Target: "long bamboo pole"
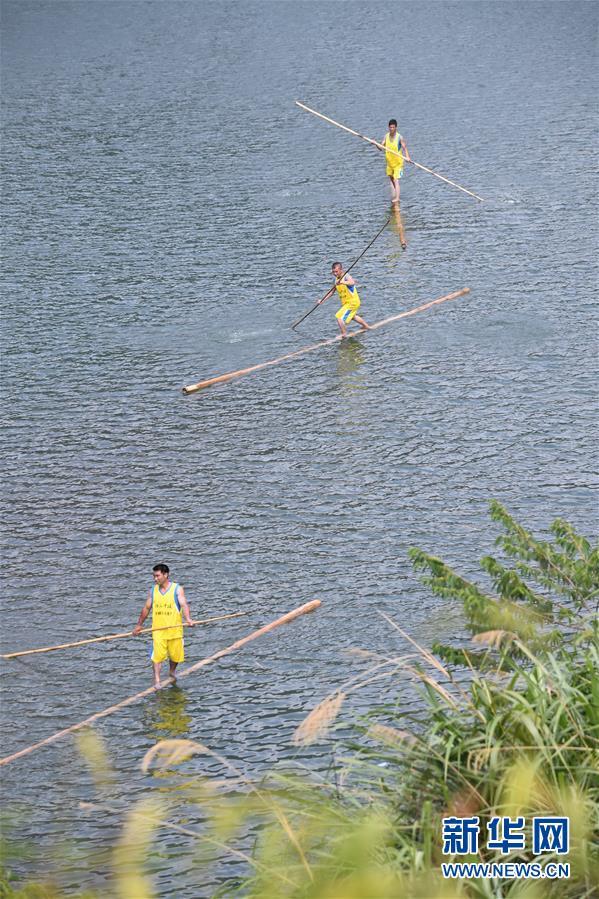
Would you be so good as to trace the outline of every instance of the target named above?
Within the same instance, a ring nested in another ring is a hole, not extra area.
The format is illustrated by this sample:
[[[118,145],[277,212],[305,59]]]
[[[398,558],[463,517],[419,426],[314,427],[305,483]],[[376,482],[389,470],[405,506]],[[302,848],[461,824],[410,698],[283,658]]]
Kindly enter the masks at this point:
[[[160,687],[150,687],[125,699],[120,702],[90,716],[82,721],[63,729],[44,739],[8,756],[0,758],[0,766],[6,765],[64,737],[120,710],[164,688],[174,682],[174,678],[168,677]],[[300,616],[315,610],[321,605],[321,600],[314,600],[301,606],[270,623],[238,640],[229,646],[195,663],[178,674],[176,680],[178,681],[184,678],[263,635],[291,621]]]
[[[253,372],[296,358],[314,350],[334,344],[343,339],[342,334],[329,339],[297,350],[277,358],[242,369],[200,381],[195,384],[182,387],[183,395],[189,395],[219,383],[223,383]],[[371,330],[378,328],[389,323],[425,310],[433,306],[456,298],[468,293],[470,288],[464,288],[459,291],[444,296],[412,309],[375,323],[371,326]],[[348,336],[364,335],[369,333],[365,330],[353,332]]]
[[[296,105],[327,122],[332,124],[351,134],[360,138],[386,152],[390,153],[403,159],[406,159],[401,152],[397,152],[385,146],[379,142],[360,133],[313,109],[304,104],[299,101],[295,101]],[[413,160],[409,160],[414,166],[432,175],[462,191],[480,201],[485,201],[482,197],[467,189],[437,172]]]
[[[21,651],[0,655],[1,659],[10,659],[35,654],[44,653],[71,648],[94,643],[119,639],[136,636],[133,631],[125,632],[85,639],[73,642]],[[194,621],[193,626],[201,625],[213,622],[247,615],[247,612],[238,612],[225,615]],[[156,628],[147,628],[143,629],[138,633],[143,634],[152,633],[163,630],[172,629],[172,625]],[[180,626],[187,627],[192,626],[184,622]]]

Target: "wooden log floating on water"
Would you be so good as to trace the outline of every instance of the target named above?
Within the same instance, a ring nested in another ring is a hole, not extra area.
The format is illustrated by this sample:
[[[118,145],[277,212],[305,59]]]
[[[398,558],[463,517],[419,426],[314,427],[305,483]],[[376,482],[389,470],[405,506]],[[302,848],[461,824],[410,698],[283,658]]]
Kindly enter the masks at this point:
[[[35,654],[45,653],[77,647],[93,643],[109,641],[136,636],[133,631],[127,631],[114,634],[85,639],[67,643],[14,652],[8,654],[0,655],[1,659],[10,659]],[[247,615],[247,612],[238,612],[195,621],[193,622],[193,626],[200,625]],[[172,625],[156,628],[146,628],[141,630],[139,635],[146,634],[168,629],[172,629]],[[184,622],[180,626],[187,627],[192,626]]]
[[[217,384],[226,382],[242,376],[298,357],[320,348],[332,345],[344,339],[341,335],[337,336],[286,354],[280,357],[245,368],[200,381],[195,384],[182,387],[183,395],[189,395]],[[470,292],[470,288],[464,288],[423,304],[415,308],[389,317],[371,324],[372,331],[390,323],[426,310],[434,306],[462,296]],[[367,335],[368,331],[361,329],[348,334],[349,339],[358,335]]]
[[[170,685],[174,680],[170,677],[159,687],[150,687],[125,699],[120,702],[90,716],[82,721],[63,729],[48,737],[19,751],[0,759],[0,766],[6,765],[60,739],[120,710]],[[193,673],[265,634],[305,614],[313,611],[321,605],[321,600],[314,600],[295,609],[272,622],[236,641],[232,644],[208,657],[201,660],[177,674],[177,681]]]

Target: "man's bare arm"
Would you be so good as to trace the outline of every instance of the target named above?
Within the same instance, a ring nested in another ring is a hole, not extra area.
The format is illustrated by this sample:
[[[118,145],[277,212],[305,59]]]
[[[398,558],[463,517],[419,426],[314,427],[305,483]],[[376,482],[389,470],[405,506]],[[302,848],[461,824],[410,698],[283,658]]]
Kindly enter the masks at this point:
[[[180,584],[178,590],[178,596],[179,600],[186,624],[190,626],[194,626],[193,620],[191,619],[189,606],[186,599],[184,589]]]
[[[149,614],[152,606],[152,594],[150,590],[147,599],[140,613],[139,617],[138,622],[133,631],[133,635],[137,635],[141,632],[143,625]]]
[[[335,287],[333,286],[327,293],[318,303],[317,305],[319,305],[326,301],[328,299],[333,295],[335,291]]]

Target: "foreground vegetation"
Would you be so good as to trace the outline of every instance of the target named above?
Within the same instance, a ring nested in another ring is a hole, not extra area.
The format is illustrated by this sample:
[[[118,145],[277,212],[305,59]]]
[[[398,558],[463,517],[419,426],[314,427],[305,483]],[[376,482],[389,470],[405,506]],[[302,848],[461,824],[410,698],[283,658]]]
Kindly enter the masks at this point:
[[[130,899],[149,899],[156,894],[147,862],[155,830],[165,828],[185,836],[196,865],[208,871],[215,858],[229,852],[245,867],[246,879],[222,884],[217,895],[319,899],[444,899],[454,897],[538,898],[599,896],[599,552],[564,521],[553,522],[551,542],[538,541],[494,502],[490,514],[504,531],[498,540],[499,556],[480,560],[490,586],[488,590],[460,576],[439,559],[420,550],[411,551],[412,562],[436,595],[462,603],[468,638],[462,646],[419,647],[391,618],[406,654],[393,658],[368,655],[368,670],[321,701],[296,731],[296,744],[334,743],[336,764],[327,777],[274,775],[267,783],[252,783],[222,758],[223,780],[189,777],[191,756],[211,753],[209,748],[188,740],[167,740],[153,747],[142,762],[145,769],[173,775],[183,763],[186,775],[177,786],[177,803],[199,804],[204,822],[201,832],[174,822],[168,801],[144,798],[127,815],[112,857],[115,894]],[[442,818],[479,817],[481,836],[494,816],[526,819],[527,848],[501,854],[480,843],[477,856],[443,855]],[[413,679],[424,697],[418,716],[408,717],[400,704],[378,708],[353,727],[349,742],[347,721],[342,728],[345,697],[365,683],[391,675]],[[443,880],[440,870],[441,861],[508,861],[569,862],[568,880]],[[533,816],[567,816],[570,823],[570,850],[566,858],[545,852],[535,857],[530,848],[530,823]],[[79,743],[102,788],[109,766],[98,738],[89,732]],[[12,889],[6,880],[0,896],[60,896],[46,884]]]

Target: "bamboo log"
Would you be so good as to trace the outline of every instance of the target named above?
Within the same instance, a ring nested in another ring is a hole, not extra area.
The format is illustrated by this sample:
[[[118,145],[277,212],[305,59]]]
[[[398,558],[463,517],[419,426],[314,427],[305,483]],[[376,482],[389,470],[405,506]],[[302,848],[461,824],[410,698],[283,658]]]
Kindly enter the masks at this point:
[[[0,766],[6,765],[60,739],[120,710],[170,685],[175,679],[168,677],[160,687],[150,687],[90,716],[82,721],[63,729],[44,739],[10,755],[0,759]],[[263,635],[289,622],[302,615],[317,609],[321,604],[321,600],[314,600],[301,606],[270,623],[238,640],[229,646],[195,663],[178,674],[176,680],[178,681],[184,678]]]
[[[1,659],[9,659],[34,654],[44,653],[76,647],[93,643],[118,639],[135,636],[133,631],[125,632],[85,639],[73,642],[50,646],[16,652],[0,655]],[[217,616],[205,619],[194,621],[193,626],[201,625],[213,622],[247,615],[247,612],[238,612],[221,616]],[[138,633],[143,634],[152,633],[163,630],[172,629],[173,625],[169,625],[157,628],[147,628],[143,629]],[[192,625],[182,622],[182,627],[189,627]]]
[[[405,159],[402,153],[386,147],[379,142],[362,134],[307,106],[299,101],[295,101],[296,105],[329,123],[330,123],[353,135],[358,137],[384,151],[399,157]],[[413,160],[409,160],[414,166],[432,175],[462,191],[480,201],[484,201],[483,198],[437,172]]]
[[[372,331],[390,323],[426,310],[442,303],[464,296],[470,292],[470,288],[464,288],[457,291],[423,304],[410,310],[394,315],[374,323],[370,326]],[[353,336],[357,333],[363,334],[365,332],[355,332]]]
[[[342,334],[324,341],[302,348],[277,358],[242,369],[200,381],[195,384],[182,387],[183,395],[189,395],[219,383],[223,383],[250,373],[296,358],[314,350],[334,344],[343,339]],[[469,292],[470,288],[464,288],[459,291],[444,296],[408,311],[403,312],[389,318],[382,320],[371,325],[371,329],[376,329],[389,323],[425,310],[433,306],[461,296]],[[363,335],[368,334],[366,330],[351,332],[348,336],[353,337],[358,334]]]
[[[341,334],[337,336],[307,347],[304,347],[275,359],[254,365],[246,368],[203,380],[195,384],[183,387],[182,391],[184,395],[189,395],[203,389],[214,385],[215,384],[222,383],[264,368],[281,363],[287,360],[295,358],[320,347],[330,345],[342,339]]]

